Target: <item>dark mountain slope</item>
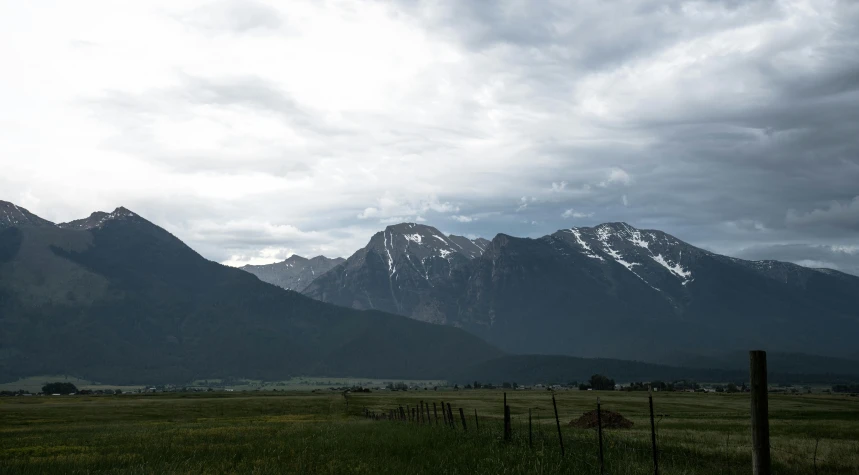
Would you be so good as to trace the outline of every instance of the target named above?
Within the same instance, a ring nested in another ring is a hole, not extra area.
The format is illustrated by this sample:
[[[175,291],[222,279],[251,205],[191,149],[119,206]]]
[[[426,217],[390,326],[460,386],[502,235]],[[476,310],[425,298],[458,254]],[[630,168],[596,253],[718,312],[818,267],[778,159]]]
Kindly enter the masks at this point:
[[[859,278],[785,263],[753,263],[711,254],[658,231],[639,231],[621,222],[590,228],[566,230],[535,240],[515,240],[500,235],[486,252],[469,266],[466,284],[453,287],[466,290],[458,302],[460,320],[467,329],[485,328],[475,332],[511,351],[647,358],[673,349],[694,352],[728,351],[760,347],[783,351],[843,355],[855,345],[855,335],[859,334]],[[558,335],[567,336],[566,344]]]
[[[31,213],[26,209],[9,202],[0,200],[0,229],[18,226],[52,226],[54,224]]]
[[[248,265],[241,267],[241,269],[255,275],[261,280],[279,287],[300,292],[307,288],[313,280],[346,260],[342,258],[331,259],[324,256],[319,256],[309,259],[296,255],[294,255],[281,262],[264,265]]]
[[[459,310],[455,324],[490,339],[513,352],[528,353],[575,353],[588,355],[613,354],[619,349],[635,354],[645,350],[667,326],[678,325],[673,306],[653,293],[650,287],[618,264],[600,265],[588,258],[565,250],[562,244],[551,238],[528,239],[499,235],[492,242],[482,256],[460,272],[449,290],[461,289],[455,305]],[[642,304],[667,317],[668,322],[656,324],[649,318],[628,318],[640,312]]]
[[[404,223],[393,226],[389,226],[382,232],[376,233],[365,248],[358,251],[343,263],[315,280],[303,293],[314,298],[327,302],[359,309],[376,309],[411,316],[419,320],[443,324],[446,320],[446,309],[431,295],[435,287],[447,284],[454,270],[465,265],[482,251],[483,241],[454,236],[449,238],[433,227],[411,223]]]
[[[479,256],[428,275],[433,279],[396,279],[394,272],[387,276],[385,255],[373,252],[372,244],[352,257],[338,273],[313,282],[306,295],[343,305],[366,309],[368,302],[403,315],[464,328],[511,352],[615,357],[651,360],[678,352],[715,354],[755,347],[779,351],[843,356],[854,350],[859,329],[859,278],[827,269],[811,269],[775,261],[745,261],[718,255],[690,245],[662,231],[636,229],[624,223],[609,223],[591,228],[572,228],[533,240],[498,234]],[[374,285],[368,285],[366,275],[378,276]]]
[[[208,261],[167,232],[122,207],[91,225],[62,228],[25,226],[4,229],[0,235],[0,333],[0,377],[7,379],[36,374],[72,374],[108,382],[184,382],[192,379],[231,376],[278,379],[295,374],[388,377],[439,377],[463,361],[480,361],[500,355],[498,351],[461,330],[438,327],[379,312],[360,312],[325,304],[259,281],[251,274]]]

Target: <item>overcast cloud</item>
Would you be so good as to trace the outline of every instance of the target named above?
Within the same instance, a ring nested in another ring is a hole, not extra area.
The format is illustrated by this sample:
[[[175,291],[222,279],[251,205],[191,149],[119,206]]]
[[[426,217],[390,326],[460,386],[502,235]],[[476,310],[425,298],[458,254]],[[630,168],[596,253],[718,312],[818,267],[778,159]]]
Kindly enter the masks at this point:
[[[422,221],[446,232],[491,238],[498,232],[535,237],[563,228],[617,221],[663,230],[706,249],[744,258],[783,260],[859,273],[859,1],[655,1],[503,2],[402,0],[398,2],[313,1],[0,1],[0,196],[58,223],[124,205],[169,230],[210,259],[231,264],[271,262],[292,254],[348,256],[388,223]]]

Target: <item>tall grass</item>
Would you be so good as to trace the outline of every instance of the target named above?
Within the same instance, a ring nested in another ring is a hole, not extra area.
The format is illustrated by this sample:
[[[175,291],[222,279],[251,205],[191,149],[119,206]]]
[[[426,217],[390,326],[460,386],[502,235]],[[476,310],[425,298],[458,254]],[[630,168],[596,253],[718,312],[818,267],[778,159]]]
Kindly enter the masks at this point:
[[[338,394],[178,395],[0,399],[0,473],[392,473],[507,474],[528,473],[599,474],[596,431],[571,428],[565,424],[592,406],[593,394],[558,393],[566,455],[561,458],[549,393],[537,392],[507,394],[513,410],[513,440],[502,441],[501,393],[497,391],[445,392],[424,392],[356,394],[347,399]],[[751,465],[747,398],[665,394],[657,396],[657,413],[663,415],[659,424],[660,474],[747,474]],[[814,474],[812,453],[819,437],[817,474],[859,474],[859,417],[856,400],[832,397],[793,399],[771,399],[775,471],[780,474]],[[605,467],[609,474],[653,474],[646,400],[640,395],[602,394],[604,409],[619,411],[636,423],[632,430],[604,431]],[[371,420],[362,416],[364,408],[381,413],[400,405],[416,406],[422,400],[451,402],[457,421],[455,430],[443,425]],[[527,408],[533,412],[533,448],[528,442]],[[468,432],[462,431],[457,408],[466,407]],[[481,415],[479,431],[474,423],[474,408]]]

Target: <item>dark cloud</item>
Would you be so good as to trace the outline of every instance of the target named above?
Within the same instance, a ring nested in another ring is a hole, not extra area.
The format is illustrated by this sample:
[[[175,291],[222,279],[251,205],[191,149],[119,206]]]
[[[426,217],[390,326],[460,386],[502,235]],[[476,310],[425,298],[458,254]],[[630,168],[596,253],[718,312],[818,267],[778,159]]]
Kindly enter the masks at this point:
[[[159,185],[150,190],[105,189],[105,183],[82,173],[75,187],[92,191],[98,204],[109,197],[153,217],[208,256],[220,260],[266,252],[333,253],[346,256],[392,219],[423,220],[447,232],[492,237],[498,232],[535,237],[569,226],[623,220],[639,227],[661,229],[700,247],[740,257],[783,259],[808,265],[825,263],[855,274],[859,207],[859,2],[621,0],[609,2],[516,1],[474,2],[456,0],[288,4],[219,0],[169,17],[180,31],[152,29],[170,37],[146,39],[136,31],[123,41],[144,43],[128,55],[151,48],[160,73],[151,82],[138,74],[89,88],[81,86],[122,72],[111,55],[85,80],[70,81],[74,106],[84,105],[108,137],[90,131],[100,149],[34,136],[29,145],[0,150],[7,156],[45,156],[46,143],[73,151],[83,167],[90,152],[117,153]],[[3,189],[58,211],[45,217],[70,219],[60,177],[39,189],[40,174],[19,162],[4,170]],[[0,136],[4,145],[31,131],[53,131],[77,124],[38,110],[38,120]],[[22,117],[42,97],[37,94],[14,110]],[[37,76],[7,90],[52,83]],[[95,56],[108,48],[72,48]],[[14,105],[18,97],[8,94],[0,98]]]
[[[821,268],[830,268],[859,276],[859,246],[840,246],[793,244],[767,245],[755,246],[742,250],[736,256],[752,260],[760,260],[771,259],[791,262],[808,267]]]
[[[824,209],[815,209],[809,212],[805,213],[798,212],[792,209],[788,211],[786,221],[789,226],[796,227],[825,227],[830,228],[843,229],[854,232],[859,230],[859,195],[851,201],[845,204],[835,201],[831,203]]]

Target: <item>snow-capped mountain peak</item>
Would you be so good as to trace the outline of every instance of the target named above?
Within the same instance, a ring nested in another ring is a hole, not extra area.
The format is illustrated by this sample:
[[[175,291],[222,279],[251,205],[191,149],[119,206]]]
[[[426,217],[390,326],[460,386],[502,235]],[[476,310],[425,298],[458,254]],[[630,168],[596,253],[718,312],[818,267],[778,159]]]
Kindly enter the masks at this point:
[[[89,217],[60,224],[58,226],[65,229],[82,229],[80,230],[100,228],[104,226],[107,222],[117,220],[117,221],[135,219],[139,219],[138,215],[124,207],[118,207],[113,212],[109,213],[98,211],[92,213]]]
[[[18,206],[10,202],[0,200],[0,229],[25,225],[34,226],[52,226],[52,223],[37,216],[26,209]]]
[[[481,255],[489,241],[481,239],[472,240],[461,236],[447,236],[435,227],[413,223],[402,223],[387,227],[373,236],[367,246],[353,254],[347,261],[316,280],[304,291],[307,295],[361,308],[379,309],[397,313],[409,308],[422,298],[424,293],[448,282],[457,269],[463,268],[468,262]],[[439,309],[426,309],[425,320],[443,322],[443,317]]]
[[[342,258],[331,259],[324,256],[317,256],[310,259],[294,254],[285,260],[277,263],[262,265],[247,265],[240,268],[255,275],[262,281],[290,290],[301,291],[311,284],[314,279],[324,274],[346,260]]]
[[[704,251],[694,248],[663,232],[651,230],[640,230],[624,222],[603,223],[594,227],[571,228],[555,234],[571,236],[565,239],[583,255],[604,263],[613,262],[619,264],[656,290],[660,290],[663,279],[658,275],[667,273],[684,286],[695,280],[690,265],[690,254]],[[683,257],[684,248],[687,248],[687,259]]]
[[[383,231],[374,236],[369,245],[384,255],[388,263],[390,274],[396,273],[395,262],[400,256],[410,260],[414,257],[422,260],[432,257],[438,257],[449,260],[455,256],[460,255],[470,259],[479,256],[485,248],[486,240],[473,240],[460,236],[447,236],[435,227],[413,223],[403,223],[389,226]]]

